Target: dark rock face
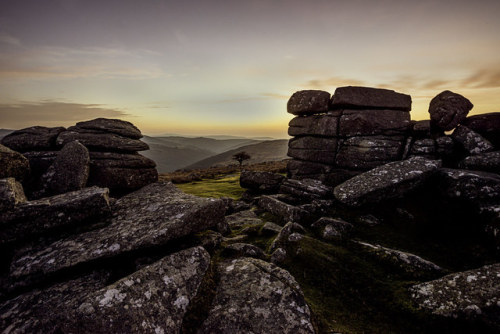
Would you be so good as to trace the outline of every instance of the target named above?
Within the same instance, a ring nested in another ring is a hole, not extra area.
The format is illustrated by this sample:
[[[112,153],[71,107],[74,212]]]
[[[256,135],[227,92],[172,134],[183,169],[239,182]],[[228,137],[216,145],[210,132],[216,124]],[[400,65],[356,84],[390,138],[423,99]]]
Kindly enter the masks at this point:
[[[71,226],[75,227],[79,224],[89,220],[104,217],[110,214],[110,208],[108,190],[95,187],[80,190],[38,200],[18,204],[11,210],[0,212],[0,244],[26,238],[35,235],[41,234],[56,228],[66,227]]]
[[[249,257],[256,258],[264,260],[266,256],[263,250],[258,247],[251,244],[241,243],[235,243],[229,245],[224,249],[224,253],[230,256],[239,257]]]
[[[13,178],[5,178],[0,180],[0,212],[14,208],[17,205],[26,202],[26,198],[23,190],[22,185]]]
[[[77,190],[83,189],[87,182],[89,174],[89,163],[90,161],[88,149],[77,141],[66,144],[58,154],[52,165],[48,169],[46,173],[42,177],[42,182],[44,186],[41,192],[45,194],[55,195]]]
[[[217,269],[221,278],[212,307],[207,318],[203,323],[199,331],[201,333],[314,333],[311,318],[311,313],[305,301],[300,288],[293,277],[286,271],[272,264],[257,259],[247,258],[242,258],[234,260],[222,262]]]
[[[308,113],[318,113],[327,112],[329,107],[330,94],[328,92],[316,90],[305,90],[296,92],[292,95],[287,104],[287,111],[292,114],[297,115]]]
[[[478,133],[489,141],[498,149],[500,149],[500,112],[495,112],[493,113],[483,114],[471,116],[466,118],[462,123],[465,126],[474,131]]]
[[[263,221],[257,217],[254,211],[250,210],[245,210],[228,215],[225,219],[230,228],[234,229],[234,230],[242,228],[246,226],[253,226],[262,225]]]
[[[426,139],[418,139],[413,142],[410,152],[409,151],[410,156],[422,156],[427,158],[431,158],[431,159],[436,157],[436,142],[434,139],[428,138]]]
[[[336,164],[341,168],[360,170],[364,170],[376,167],[395,160],[399,160],[402,156],[403,142],[391,137],[378,136],[376,137],[351,137],[340,144],[340,148],[336,157]]]
[[[444,168],[439,171],[439,176],[440,180],[439,185],[439,189],[445,197],[452,198],[459,198],[470,201],[494,201],[500,199],[500,175],[493,173],[455,169],[450,169]]]
[[[0,178],[5,178],[12,177],[20,181],[25,180],[28,176],[30,172],[30,168],[28,160],[21,154],[12,150],[5,146],[0,145]]]
[[[221,200],[201,198],[183,193],[170,183],[157,182],[149,185],[118,200],[114,207],[114,215],[109,225],[101,229],[88,232],[57,241],[40,251],[15,259],[11,266],[11,277],[19,277],[38,273],[48,274],[80,264],[99,259],[108,258],[130,251],[165,244],[171,241],[215,226],[224,219],[225,206]]]
[[[287,155],[298,160],[302,160],[307,161],[328,164],[335,164],[336,150],[324,150],[304,149],[288,148]]]
[[[300,137],[291,138],[288,145],[290,149],[303,149],[318,150],[335,152],[337,149],[337,142],[339,141],[331,138],[325,138],[309,136],[304,136]]]
[[[56,145],[63,146],[70,142],[77,140],[91,151],[125,152],[132,152],[148,150],[149,146],[145,143],[136,139],[132,139],[114,134],[115,133],[106,133],[83,129],[78,129],[78,131],[66,131],[61,133],[57,138]]]
[[[479,317],[492,319],[496,328],[500,330],[500,320],[497,316],[493,316],[499,311],[500,305],[500,291],[498,287],[500,284],[500,264],[489,265],[476,269],[448,275],[436,280],[415,285],[410,288],[411,297],[420,307],[429,310],[434,314],[446,317],[475,318]],[[487,318],[487,313],[491,313],[494,315]]]
[[[56,139],[61,132],[65,131],[65,128],[61,127],[49,128],[47,127],[35,126],[15,131],[4,137],[0,142],[4,145],[18,152],[41,151],[50,151],[56,149]]]
[[[459,167],[471,170],[485,171],[495,173],[500,173],[500,151],[494,151],[466,157],[460,164]]]
[[[313,199],[326,198],[330,197],[333,193],[333,189],[325,185],[319,180],[309,179],[296,180],[292,179],[286,179],[281,186],[280,191],[282,193],[289,194],[299,198]]]
[[[408,131],[410,124],[410,114],[407,112],[402,112],[398,110],[344,110],[339,123],[339,136],[349,137],[354,136],[381,135],[403,135]]]
[[[328,217],[322,217],[312,224],[311,227],[316,230],[320,233],[322,239],[329,241],[338,240],[344,238],[350,234],[354,227],[353,225],[341,219],[332,218]]]
[[[331,103],[332,107],[337,108],[369,109],[370,108],[390,109],[406,111],[411,110],[411,96],[403,94],[390,90],[365,87],[357,87],[350,86],[346,87],[338,87],[332,97]]]
[[[298,207],[291,205],[279,200],[279,199],[271,195],[269,196],[262,196],[258,202],[258,206],[275,215],[282,218],[285,221],[293,221],[291,222],[301,221],[308,213],[304,210]]]
[[[83,129],[94,130],[113,133],[117,134],[124,137],[135,139],[139,139],[143,137],[140,130],[131,123],[123,120],[115,119],[98,118],[93,120],[81,122],[78,122],[75,127],[71,127],[67,130],[71,130],[76,128]]]
[[[136,153],[132,154],[119,153],[111,152],[90,152],[91,166],[92,169],[105,168],[125,168],[140,169],[155,168],[157,164],[152,160],[141,155]]]
[[[430,120],[423,120],[419,121],[416,121],[413,126],[412,128],[411,135],[416,138],[430,138],[431,134],[431,127]]]
[[[491,151],[494,149],[493,145],[487,140],[477,133],[471,130],[465,126],[458,126],[451,135],[453,139],[461,144],[468,154],[477,154],[486,152]]]
[[[304,135],[317,136],[332,137],[337,136],[338,132],[338,125],[339,117],[335,115],[327,114],[323,115],[310,115],[306,117],[294,117],[289,123],[288,135],[293,136],[306,136]]]
[[[335,187],[334,192],[336,199],[345,204],[351,206],[358,206],[367,203],[375,203],[387,199],[400,197],[419,186],[428,178],[438,171],[441,164],[439,161],[431,160],[420,157],[414,157],[407,160],[398,162],[393,162],[380,166],[369,171],[354,177]]]
[[[135,169],[131,168],[96,168],[93,166],[93,162],[91,159],[91,172],[89,176],[88,185],[92,185],[104,187],[108,187],[111,191],[120,193],[125,192],[129,192],[136,189],[140,189],[142,187],[157,181],[158,179],[158,173],[156,168]]]
[[[241,172],[240,179],[240,186],[244,188],[263,193],[277,192],[281,184],[285,178],[284,176],[276,173],[266,172],[261,172],[249,171],[245,170]]]
[[[448,91],[443,91],[431,100],[429,107],[429,112],[431,119],[431,125],[434,125],[438,128],[447,131],[453,129],[464,120],[469,112],[473,108],[473,104],[467,99],[461,95]]]

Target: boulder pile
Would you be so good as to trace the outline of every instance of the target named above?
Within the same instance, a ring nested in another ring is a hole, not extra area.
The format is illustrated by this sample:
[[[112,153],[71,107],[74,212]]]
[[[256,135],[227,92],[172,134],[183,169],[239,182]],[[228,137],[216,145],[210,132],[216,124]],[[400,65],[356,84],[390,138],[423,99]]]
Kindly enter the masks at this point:
[[[25,191],[29,199],[35,199],[81,189],[87,186],[108,187],[112,193],[121,194],[135,190],[157,180],[158,175],[155,162],[136,152],[149,149],[147,144],[139,140],[142,136],[141,132],[132,124],[122,120],[98,118],[90,121],[80,122],[66,129],[62,127],[50,128],[37,126],[15,131],[3,138],[1,144],[10,149],[21,153],[29,162],[29,173],[26,168],[16,168],[17,174],[12,176],[24,181]],[[17,160],[10,158],[10,162],[21,161],[18,155]]]

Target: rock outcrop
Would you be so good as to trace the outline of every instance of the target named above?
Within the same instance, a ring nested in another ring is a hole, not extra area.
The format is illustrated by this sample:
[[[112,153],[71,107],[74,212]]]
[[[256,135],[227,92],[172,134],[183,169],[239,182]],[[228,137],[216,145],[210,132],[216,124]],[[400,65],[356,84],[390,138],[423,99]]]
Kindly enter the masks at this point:
[[[450,91],[443,91],[431,100],[429,107],[429,112],[431,120],[431,124],[435,126],[439,129],[448,131],[453,129],[463,121],[464,121],[469,111],[473,108],[473,104],[466,98],[459,94],[454,93]]]
[[[19,181],[24,181],[28,176],[30,172],[30,166],[28,160],[21,154],[12,150],[5,146],[0,145],[0,178],[7,178],[12,177]]]

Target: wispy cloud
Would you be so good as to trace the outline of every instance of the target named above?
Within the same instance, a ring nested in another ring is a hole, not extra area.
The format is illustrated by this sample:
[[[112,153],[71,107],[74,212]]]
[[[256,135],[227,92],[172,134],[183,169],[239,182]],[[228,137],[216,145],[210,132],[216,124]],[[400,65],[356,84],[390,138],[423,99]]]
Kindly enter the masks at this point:
[[[6,44],[14,46],[20,46],[21,44],[20,40],[17,38],[5,32],[0,32],[0,44]]]
[[[344,86],[361,86],[365,84],[364,81],[350,78],[334,77],[330,77],[325,79],[312,79],[307,82],[306,87],[310,87],[313,89],[323,89],[330,90],[337,87]]]
[[[107,108],[104,106],[96,104],[86,104],[52,101],[48,100],[34,103],[0,104],[0,124],[5,128],[11,128],[15,129],[28,126],[30,126],[25,124],[48,126],[69,126],[79,121],[91,119],[99,117],[114,118],[121,118],[129,115],[121,110]]]
[[[477,71],[466,78],[460,83],[466,87],[477,88],[495,88],[500,87],[500,67],[495,69],[482,69]]]

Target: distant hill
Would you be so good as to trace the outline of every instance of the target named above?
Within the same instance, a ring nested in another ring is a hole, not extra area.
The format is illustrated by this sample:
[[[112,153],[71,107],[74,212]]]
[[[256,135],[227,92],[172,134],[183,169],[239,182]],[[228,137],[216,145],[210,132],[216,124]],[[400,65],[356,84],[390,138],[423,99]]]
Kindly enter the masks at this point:
[[[252,164],[269,161],[279,161],[287,158],[288,140],[284,139],[278,140],[266,141],[237,148],[202,160],[183,168],[186,169],[202,169],[211,167],[228,165],[238,163],[232,159],[233,155],[239,152],[244,151],[252,157],[243,164]]]

